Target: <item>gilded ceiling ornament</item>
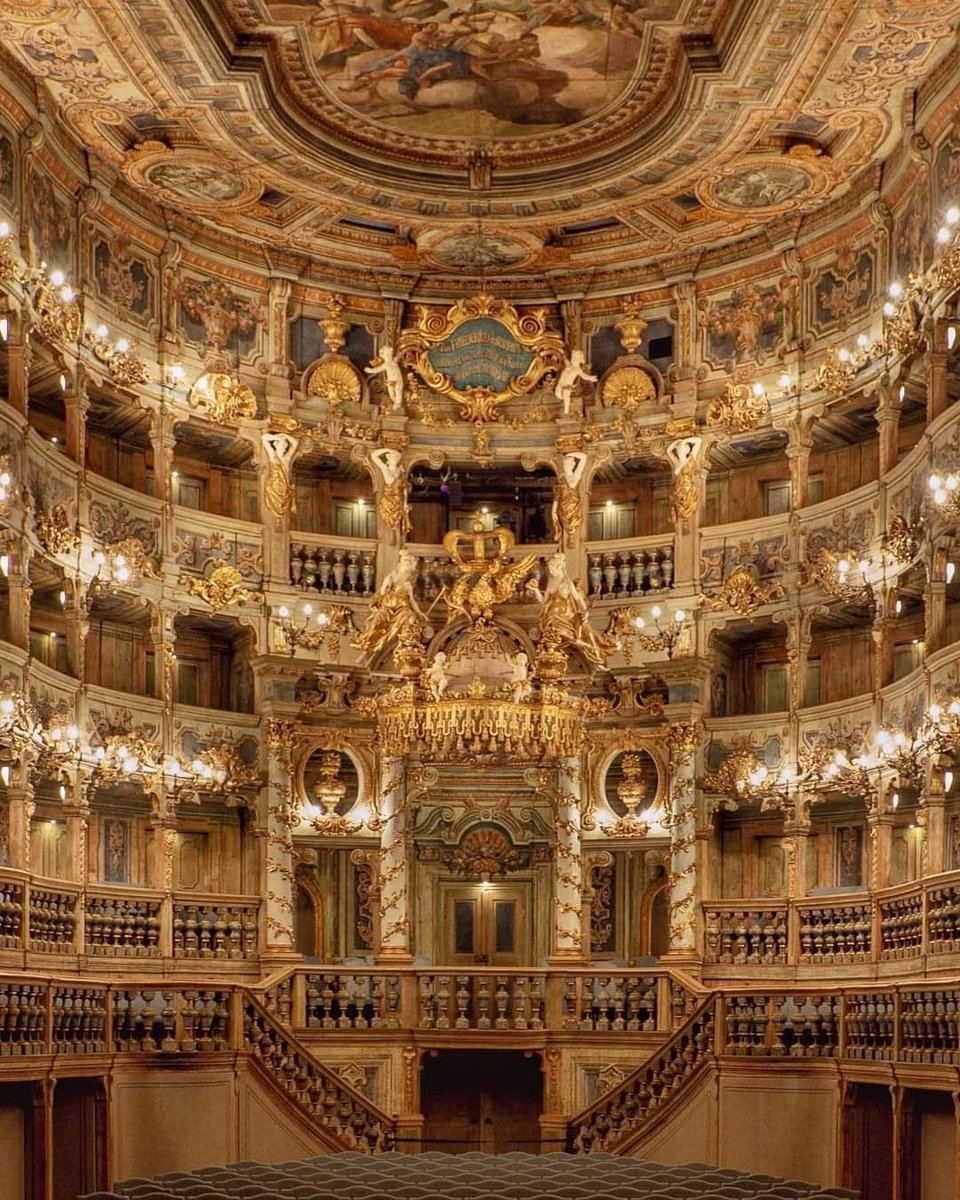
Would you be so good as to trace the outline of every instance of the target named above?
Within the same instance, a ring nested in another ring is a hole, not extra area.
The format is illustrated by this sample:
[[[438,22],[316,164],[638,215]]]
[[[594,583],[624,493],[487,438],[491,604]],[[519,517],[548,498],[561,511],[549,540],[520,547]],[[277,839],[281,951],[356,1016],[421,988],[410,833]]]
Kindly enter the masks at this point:
[[[40,541],[46,551],[51,554],[74,554],[79,549],[81,541],[80,533],[70,522],[66,507],[62,504],[55,504],[49,515],[39,511],[36,516],[37,533]]]
[[[567,358],[561,335],[546,331],[546,310],[541,308],[521,313],[506,301],[484,294],[460,300],[444,312],[418,305],[416,327],[403,332],[399,338],[398,359],[411,366],[429,389],[456,400],[465,419],[473,421],[498,421],[498,408],[506,402],[533,391],[547,374],[560,372]]]
[[[713,610],[717,611],[728,608],[742,616],[750,615],[761,606],[784,598],[784,590],[778,578],[764,584],[759,581],[754,572],[748,566],[742,566],[733,571],[723,582],[719,588],[703,594],[704,603]]]
[[[631,413],[644,404],[657,401],[656,385],[650,375],[640,367],[632,365],[617,366],[607,374],[601,386],[601,400],[604,407],[618,407],[625,413]]]
[[[125,586],[135,586],[144,577],[160,582],[162,577],[158,571],[154,558],[148,554],[142,540],[135,536],[130,536],[104,546],[102,564],[110,573],[108,587]],[[96,586],[100,578],[99,573],[90,586]]]
[[[640,316],[643,305],[641,298],[637,296],[630,296],[623,299],[624,316],[613,326],[620,334],[621,342],[628,355],[637,352],[649,323]]]
[[[362,396],[362,386],[359,374],[354,366],[348,360],[341,358],[329,358],[320,362],[310,374],[307,381],[306,394],[311,397],[316,397],[337,408],[346,403],[360,403]]]
[[[183,575],[179,579],[180,586],[186,588],[191,595],[198,596],[213,608],[218,609],[250,603],[263,603],[262,593],[249,590],[243,583],[243,577],[238,569],[225,563],[221,563],[205,578]]]
[[[257,401],[251,389],[240,381],[225,373],[205,373],[197,379],[188,396],[189,405],[195,411],[219,424],[257,417]]]
[[[726,392],[708,403],[705,416],[707,427],[720,429],[728,434],[749,432],[755,430],[766,416],[769,410],[769,404],[763,389],[757,385],[730,382],[727,386]]]

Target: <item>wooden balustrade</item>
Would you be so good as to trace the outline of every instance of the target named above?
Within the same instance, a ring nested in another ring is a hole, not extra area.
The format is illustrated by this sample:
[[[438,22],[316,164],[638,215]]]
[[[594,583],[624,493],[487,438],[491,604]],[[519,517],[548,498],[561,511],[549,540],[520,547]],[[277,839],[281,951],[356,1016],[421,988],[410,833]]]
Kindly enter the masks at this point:
[[[922,893],[918,891],[911,894],[878,899],[880,919],[880,954],[882,960],[911,958],[922,954],[924,925],[924,905]]]
[[[848,966],[854,976],[862,966],[911,960],[911,971],[941,968],[935,960],[917,964],[918,959],[960,955],[960,871],[873,893],[841,894],[834,897],[810,897],[793,901],[745,900],[704,902],[704,961],[709,967],[736,968],[774,964],[793,966]],[[713,969],[708,973],[716,979],[723,971]]]
[[[844,904],[815,902],[797,905],[796,913],[799,926],[799,962],[806,964],[844,964],[869,962],[872,948],[872,911],[869,902]]]
[[[307,972],[304,977],[306,992],[306,1028],[311,1029],[382,1029],[399,1027],[400,976],[362,973],[321,973]]]
[[[200,899],[175,895],[173,905],[173,957],[186,959],[239,960],[256,958],[258,951],[258,903],[254,901],[228,901],[212,897]]]
[[[307,592],[332,597],[354,597],[371,596],[376,589],[377,579],[376,571],[377,542],[364,539],[320,537],[308,534],[294,533],[291,540],[289,567],[291,585]]]
[[[418,973],[419,1014],[417,1024],[420,1029],[455,1030],[542,1030],[545,1026],[545,978],[543,974],[510,974],[503,972],[465,973],[432,973]]]
[[[33,953],[63,955],[79,954],[101,959],[168,958],[219,961],[253,961],[259,953],[259,900],[251,897],[198,895],[192,892],[165,897],[162,893],[120,886],[92,885],[83,891],[76,885],[37,880],[19,872],[0,870],[0,951],[29,949]]]
[[[735,964],[768,964],[787,963],[787,913],[785,905],[756,903],[749,902],[749,905],[704,905],[705,961]]]
[[[658,979],[654,976],[620,975],[567,975],[564,979],[562,1027],[605,1032],[652,1032],[657,1029],[658,993]]]
[[[28,944],[31,950],[43,953],[72,954],[76,952],[76,937],[78,893],[74,890],[67,890],[61,886],[41,886],[31,882],[27,907],[29,926]]]
[[[672,538],[653,538],[642,542],[592,543],[587,546],[588,572],[588,593],[601,599],[640,600],[648,598],[653,602],[660,594],[672,590],[674,579],[674,550]]]
[[[88,891],[85,898],[84,953],[94,956],[111,957],[156,957],[160,955],[161,910],[162,898],[160,894],[150,897],[136,895],[128,896]]]

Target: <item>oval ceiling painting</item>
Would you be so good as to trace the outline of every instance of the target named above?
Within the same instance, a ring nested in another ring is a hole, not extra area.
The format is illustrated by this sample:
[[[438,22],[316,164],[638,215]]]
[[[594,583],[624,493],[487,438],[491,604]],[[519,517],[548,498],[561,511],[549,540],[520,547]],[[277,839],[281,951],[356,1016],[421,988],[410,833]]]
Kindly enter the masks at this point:
[[[641,56],[641,41],[623,6],[598,0],[483,0],[468,5],[459,0],[371,0],[354,6],[323,0],[311,4],[263,0],[273,22],[299,25],[310,68],[337,101],[369,119],[416,135],[441,138],[511,138],[565,127],[589,118],[617,99],[629,87]]]

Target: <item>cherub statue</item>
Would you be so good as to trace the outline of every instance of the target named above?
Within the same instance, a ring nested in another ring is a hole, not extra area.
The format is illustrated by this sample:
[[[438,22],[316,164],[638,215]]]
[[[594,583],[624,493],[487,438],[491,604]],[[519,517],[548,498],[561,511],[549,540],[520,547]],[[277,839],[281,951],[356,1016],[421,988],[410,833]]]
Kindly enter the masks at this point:
[[[379,471],[385,483],[378,502],[378,513],[391,539],[395,541],[395,534],[402,536],[409,532],[409,507],[407,501],[407,483],[400,450],[388,447],[382,447],[370,453],[370,461]]]
[[[352,645],[371,657],[396,640],[402,647],[420,644],[427,621],[415,598],[413,588],[418,568],[418,560],[409,550],[401,550],[395,568],[383,579],[372,601],[367,621],[363,629],[353,640]]]
[[[569,415],[573,390],[578,380],[583,380],[589,382],[597,382],[597,377],[588,373],[586,369],[584,352],[579,349],[573,349],[560,373],[555,388],[555,395],[562,403],[564,416]]]
[[[424,676],[428,688],[435,702],[441,700],[449,684],[450,680],[446,670],[447,654],[438,650],[429,668],[425,671]]]
[[[529,662],[527,654],[521,651],[515,657],[512,664],[512,672],[510,681],[513,702],[519,704],[530,696],[531,686],[529,680]]]
[[[565,555],[557,551],[548,562],[548,579],[546,588],[542,593],[536,580],[529,580],[527,587],[542,606],[538,625],[542,646],[556,650],[569,646],[577,647],[591,665],[603,668],[607,657],[618,648],[614,637],[597,634],[590,626],[588,620],[589,607],[586,598],[568,574]]]
[[[586,468],[588,459],[586,453],[579,450],[562,455],[557,488],[551,508],[551,516],[555,538],[561,546],[572,544],[582,524],[582,502],[577,490]]]
[[[387,392],[391,402],[391,409],[398,412],[403,408],[404,392],[404,378],[402,369],[394,354],[393,350],[389,345],[385,345],[380,348],[379,357],[374,363],[364,368],[366,374],[373,376],[383,374]]]

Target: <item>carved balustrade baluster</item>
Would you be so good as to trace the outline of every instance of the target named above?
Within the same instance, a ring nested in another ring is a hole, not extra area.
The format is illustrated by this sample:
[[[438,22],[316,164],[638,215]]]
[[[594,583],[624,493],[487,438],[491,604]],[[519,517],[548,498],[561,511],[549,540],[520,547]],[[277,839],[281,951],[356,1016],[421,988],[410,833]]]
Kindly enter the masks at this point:
[[[494,1025],[495,1029],[508,1029],[510,1024],[507,1014],[507,1009],[511,995],[508,990],[508,981],[506,977],[498,977],[495,998],[497,1013]]]
[[[455,1029],[466,1029],[470,1027],[468,1012],[470,1001],[469,977],[459,975],[456,980],[456,995],[457,1015],[455,1021]],[[481,978],[480,985],[481,989],[485,986],[486,980]]]

